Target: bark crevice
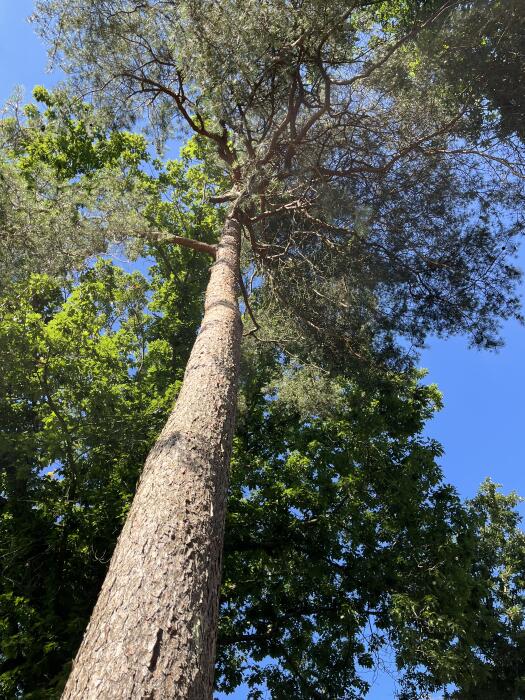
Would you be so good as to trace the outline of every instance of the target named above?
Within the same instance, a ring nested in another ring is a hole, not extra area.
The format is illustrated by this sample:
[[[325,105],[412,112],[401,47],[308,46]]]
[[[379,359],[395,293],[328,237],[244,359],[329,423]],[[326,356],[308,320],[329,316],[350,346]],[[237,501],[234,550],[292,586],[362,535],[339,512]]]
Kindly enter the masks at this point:
[[[163,637],[163,629],[159,629],[157,632],[157,636],[155,642],[152,652],[150,662],[148,668],[150,672],[154,672],[160,655],[161,646]]]

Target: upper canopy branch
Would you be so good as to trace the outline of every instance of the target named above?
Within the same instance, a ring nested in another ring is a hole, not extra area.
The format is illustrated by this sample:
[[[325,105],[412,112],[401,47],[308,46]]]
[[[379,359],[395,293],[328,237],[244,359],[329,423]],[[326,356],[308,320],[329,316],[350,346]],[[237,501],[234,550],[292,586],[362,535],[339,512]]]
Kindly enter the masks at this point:
[[[318,170],[321,174],[333,177],[340,177],[345,178],[360,173],[386,174],[401,159],[415,151],[420,150],[425,143],[431,140],[447,134],[460,120],[466,112],[466,107],[451,119],[430,133],[425,134],[402,148],[396,153],[390,156],[386,162],[382,165],[374,165],[365,163],[361,163],[355,167],[341,169],[319,166]],[[438,152],[428,150],[427,153]]]
[[[143,234],[144,238],[153,240],[161,243],[163,242],[173,244],[192,249],[196,251],[205,253],[211,256],[215,259],[217,250],[217,246],[215,244],[211,244],[193,239],[168,233],[156,231],[148,231]]]
[[[122,73],[122,76],[140,83],[142,91],[147,91],[146,86],[150,86],[160,93],[164,93],[175,101],[178,111],[193,131],[199,135],[214,141],[219,146],[219,152],[226,162],[232,164],[235,156],[228,145],[228,132],[224,125],[220,134],[209,130],[205,125],[205,121],[200,113],[195,112],[195,118],[192,117],[186,106],[189,101],[185,93],[182,77],[180,71],[177,71],[177,77],[179,85],[178,91],[174,90],[164,83],[159,82],[148,76],[143,72],[139,75],[127,71]]]
[[[450,0],[443,3],[440,8],[421,24],[415,26],[406,34],[399,39],[386,51],[381,59],[373,63],[366,69],[362,72],[348,79],[342,79],[330,78],[330,82],[334,85],[343,86],[350,86],[358,81],[366,79],[374,72],[386,64],[389,59],[393,56],[395,52],[407,43],[423,30],[428,27],[446,12],[459,4],[460,0]]]

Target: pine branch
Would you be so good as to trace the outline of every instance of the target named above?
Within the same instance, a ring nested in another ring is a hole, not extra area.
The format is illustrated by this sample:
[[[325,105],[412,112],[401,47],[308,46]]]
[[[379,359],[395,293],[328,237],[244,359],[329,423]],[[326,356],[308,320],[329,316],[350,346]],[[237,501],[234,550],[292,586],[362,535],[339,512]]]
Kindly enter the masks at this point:
[[[148,238],[160,243],[164,242],[177,245],[191,249],[196,251],[205,253],[211,255],[215,260],[217,247],[216,245],[177,235],[160,232],[148,231],[143,237]]]

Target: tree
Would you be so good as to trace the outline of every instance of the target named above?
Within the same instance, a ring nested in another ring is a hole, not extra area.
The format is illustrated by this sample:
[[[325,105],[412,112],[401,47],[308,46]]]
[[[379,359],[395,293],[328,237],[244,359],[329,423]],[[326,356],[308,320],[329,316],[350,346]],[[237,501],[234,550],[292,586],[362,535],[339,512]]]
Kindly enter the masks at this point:
[[[346,3],[237,3],[93,2],[44,0],[37,4],[41,27],[81,91],[87,89],[122,118],[137,118],[149,105],[153,125],[165,129],[174,115],[212,144],[230,189],[212,201],[230,201],[210,277],[204,318],[174,412],[146,464],[137,494],[64,697],[102,692],[109,697],[140,693],[161,696],[176,691],[182,698],[210,697],[226,489],[240,357],[241,325],[237,302],[242,228],[250,240],[251,263],[265,279],[266,307],[277,321],[284,319],[305,358],[338,365],[383,364],[400,354],[395,342],[399,333],[420,344],[427,333],[468,331],[477,345],[497,344],[497,319],[519,314],[513,287],[518,273],[509,263],[516,227],[508,222],[518,197],[522,162],[515,137],[493,140],[494,119],[476,91],[475,72],[464,90],[443,70],[422,59],[417,42],[427,29],[468,23],[473,15],[456,2]],[[391,83],[389,67],[405,64],[405,81]],[[487,173],[486,163],[508,175],[504,186]],[[485,123],[473,130],[472,113],[482,110]]]
[[[501,694],[519,700],[525,696],[525,670],[523,664],[524,625],[523,612],[523,576],[524,532],[516,527],[519,520],[515,509],[519,500],[515,494],[504,496],[498,492],[495,484],[487,479],[477,495],[468,505],[474,519],[477,535],[476,550],[476,563],[472,570],[476,580],[483,583],[483,607],[474,631],[475,649],[473,669],[448,696],[456,700],[469,700],[473,698],[488,700]],[[492,567],[497,560],[496,568]]]
[[[183,162],[170,162],[157,178],[138,171],[135,166],[146,159],[144,139],[128,134],[107,132],[90,109],[84,105],[70,101],[62,94],[52,95],[39,88],[34,94],[48,108],[42,113],[32,104],[25,109],[25,118],[7,120],[1,125],[6,141],[4,169],[13,176],[6,194],[3,270],[5,300],[8,305],[18,298],[30,267],[56,273],[65,271],[73,262],[79,266],[85,254],[85,244],[107,247],[107,241],[119,240],[119,231],[133,229],[134,218],[126,196],[135,183],[134,195],[139,188],[145,215],[151,223],[162,222],[163,228],[185,229],[185,234],[197,225],[201,236],[214,236],[217,228],[217,214],[200,198],[208,180],[202,166],[189,164],[200,153],[196,143],[185,148]],[[171,382],[177,381],[187,359],[188,342],[193,342],[196,329],[195,311],[200,314],[202,273],[208,268],[206,259],[196,261],[188,257],[192,250],[182,247],[177,254],[168,255],[164,244],[170,237],[163,234],[160,248],[157,234],[148,236],[149,247],[157,251],[166,276],[171,271],[175,278],[157,291],[167,318],[157,320],[157,324],[172,343],[172,373],[164,371]],[[117,202],[116,210],[107,217],[101,210],[83,218],[78,215],[90,203],[99,201],[102,195],[106,204]],[[81,344],[92,320],[85,316],[86,329],[79,333],[77,341]],[[144,332],[136,341],[143,349],[146,342]],[[58,236],[57,230],[61,224],[68,238]],[[19,225],[26,214],[31,227]],[[119,320],[114,313],[108,313],[112,324]],[[176,206],[166,201],[169,195],[175,196]],[[201,249],[212,250],[212,245],[201,242]],[[51,244],[57,255],[48,256]],[[118,296],[105,301],[118,304]],[[84,436],[77,436],[77,446],[83,442]],[[123,371],[137,371],[125,364]],[[185,309],[176,309],[185,299]],[[138,240],[138,250],[143,249],[144,243]],[[61,378],[67,384],[68,373]],[[172,390],[167,400],[176,396]],[[156,339],[149,334],[148,343]],[[106,426],[114,425],[106,418]],[[71,372],[79,372],[77,365]],[[100,436],[109,434],[100,430]]]
[[[202,194],[216,183],[217,173],[203,167],[203,147],[193,142],[186,145],[181,162],[162,163],[150,156],[146,139],[140,135],[114,129],[104,114],[95,111],[93,107],[58,90],[52,93],[39,85],[32,91],[36,102],[22,107],[17,95],[8,103],[7,114],[0,122],[0,177],[2,184],[0,207],[2,226],[0,241],[0,274],[5,285],[32,272],[66,275],[84,265],[86,258],[134,240],[130,252],[135,258],[146,246],[177,241],[180,246],[195,249],[194,243],[188,235],[197,224],[203,238],[215,237],[216,213],[202,199]],[[211,254],[214,248],[202,240],[197,245],[198,250]],[[199,159],[200,168],[188,168],[190,160]],[[169,234],[166,229],[178,230],[185,235]],[[170,198],[177,202],[177,206],[167,206]],[[156,224],[165,229],[162,233],[155,229]],[[150,176],[143,171],[147,165]]]
[[[442,448],[421,435],[424,424],[441,401],[435,387],[421,385],[418,372],[409,377],[393,374],[366,388],[342,378],[330,379],[281,361],[274,349],[249,342],[244,351],[239,422],[232,465],[219,636],[218,684],[226,691],[247,680],[255,699],[264,683],[275,698],[362,698],[367,690],[366,668],[376,668],[387,645],[397,657],[404,697],[415,698],[455,682],[459,697],[479,696],[482,687],[505,687],[508,698],[517,698],[523,618],[524,539],[517,528],[516,498],[497,495],[494,485],[486,486],[472,504],[462,505],[453,489],[443,482],[437,462]],[[122,522],[128,511],[142,462],[177,393],[199,315],[198,288],[203,288],[207,271],[202,257],[176,247],[163,250],[148,282],[140,273],[127,274],[109,262],[99,262],[73,283],[38,274],[18,284],[1,304],[0,346],[4,360],[0,430],[2,448],[0,542],[2,570],[0,594],[0,697],[58,698],[105,573]],[[190,275],[194,283],[192,301],[185,299]]]
[[[52,274],[66,274],[81,267],[85,259],[95,251],[105,252],[110,242],[117,241],[134,228],[131,204],[129,200],[131,184],[141,164],[147,159],[147,146],[144,137],[126,132],[111,132],[92,108],[59,92],[53,95],[41,87],[35,87],[34,95],[38,104],[29,104],[22,108],[17,95],[8,106],[7,114],[0,122],[0,220],[2,224],[0,240],[0,277],[4,288],[14,280],[25,278],[29,272],[48,272]],[[102,200],[108,205],[105,211],[96,204]],[[81,216],[88,211],[90,216]]]
[[[463,90],[474,85],[479,99],[473,106],[473,124],[479,123],[482,131],[486,117],[486,107],[490,107],[496,135],[516,134],[523,140],[524,99],[520,78],[525,66],[522,44],[524,17],[520,3],[515,0],[506,0],[495,2],[484,1],[463,3],[451,25],[442,27],[442,31],[426,37],[425,45],[421,47],[434,66],[439,65],[443,66],[450,82],[454,83],[459,77]],[[464,21],[466,14],[468,21]]]
[[[383,383],[364,389],[340,378],[338,382],[268,361],[253,362],[243,371],[241,415],[235,448],[225,547],[225,575],[219,643],[219,686],[228,691],[243,677],[252,689],[249,698],[260,698],[261,688],[268,687],[272,698],[365,698],[368,688],[366,668],[380,668],[386,648],[395,659],[400,698],[414,700],[446,689],[454,698],[494,697],[522,698],[523,586],[525,538],[519,527],[516,495],[502,496],[492,482],[486,482],[474,500],[463,505],[452,487],[444,482],[437,462],[442,446],[421,436],[424,422],[441,403],[436,387],[420,385],[419,375],[383,377]],[[319,388],[312,397],[312,379]]]
[[[57,697],[54,691],[73,648],[77,648],[93,603],[93,593],[100,587],[118,525],[128,509],[128,494],[139,476],[135,455],[146,455],[160,417],[173,400],[175,385],[163,386],[162,377],[155,370],[155,355],[164,349],[153,347],[149,358],[144,358],[144,343],[152,322],[143,312],[146,282],[140,274],[128,275],[104,262],[85,272],[78,286],[38,274],[13,286],[11,296],[2,298],[0,343],[3,355],[1,428],[2,502],[0,525],[2,556],[0,697]],[[149,418],[138,427],[131,417],[148,411]],[[155,389],[157,404],[152,406],[148,395]]]

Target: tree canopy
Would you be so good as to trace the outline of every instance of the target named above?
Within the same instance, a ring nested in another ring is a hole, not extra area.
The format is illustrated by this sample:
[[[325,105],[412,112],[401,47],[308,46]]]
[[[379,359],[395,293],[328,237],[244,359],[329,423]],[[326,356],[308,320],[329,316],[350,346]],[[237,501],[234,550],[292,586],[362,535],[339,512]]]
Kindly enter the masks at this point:
[[[434,2],[341,3],[297,2],[126,2],[40,1],[35,17],[75,90],[87,94],[124,124],[146,115],[151,129],[169,135],[177,123],[208,140],[226,179],[222,200],[236,201],[248,241],[247,261],[265,282],[260,290],[261,304],[276,323],[281,320],[280,337],[298,341],[309,357],[340,364],[379,356],[381,362],[402,357],[397,341],[400,335],[418,347],[428,334],[468,333],[474,345],[493,347],[499,343],[499,320],[520,315],[515,285],[520,276],[512,262],[521,221],[523,155],[517,122],[497,90],[498,75],[509,73],[515,85],[516,116],[523,99],[517,85],[520,63],[512,47],[497,39],[505,32],[517,37],[522,16],[511,0],[482,3]]]

